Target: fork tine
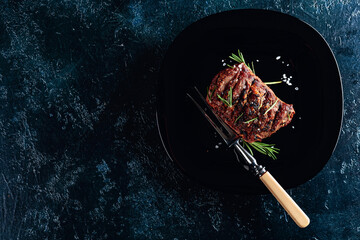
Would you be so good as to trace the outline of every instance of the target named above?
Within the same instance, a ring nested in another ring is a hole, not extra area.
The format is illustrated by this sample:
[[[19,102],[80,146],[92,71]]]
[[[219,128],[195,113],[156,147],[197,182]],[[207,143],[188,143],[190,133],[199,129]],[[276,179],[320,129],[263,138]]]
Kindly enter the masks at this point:
[[[216,118],[217,118],[219,122],[222,126],[228,133],[231,138],[235,138],[237,136],[235,132],[218,116],[215,114],[214,114]],[[208,106],[208,105],[205,99],[197,88],[196,85],[194,88],[197,93],[205,104]]]
[[[187,92],[187,96],[193,101],[197,108],[198,108],[208,121],[214,128],[227,144],[229,144],[229,141],[228,136],[226,136],[223,132],[213,121],[208,115],[205,111],[192,96],[188,93]]]

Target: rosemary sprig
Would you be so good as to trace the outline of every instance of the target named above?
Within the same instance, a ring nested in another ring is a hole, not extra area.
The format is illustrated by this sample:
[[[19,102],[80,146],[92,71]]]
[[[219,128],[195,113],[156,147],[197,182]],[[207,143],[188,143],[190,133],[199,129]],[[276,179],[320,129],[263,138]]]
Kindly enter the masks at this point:
[[[249,120],[243,123],[245,123],[246,124],[256,120],[257,119],[259,118],[257,117],[254,118]]]
[[[233,53],[232,53],[230,57],[229,55],[229,58],[239,63],[245,63],[245,61],[243,55],[238,48],[238,55],[237,55]]]
[[[232,94],[232,87],[230,87],[230,90],[228,92],[228,98],[227,100],[223,98],[218,94],[217,95],[220,100],[227,105],[227,106],[232,107],[232,97],[233,99]]]
[[[275,104],[273,104],[265,111],[264,115],[274,107],[278,101],[278,99],[275,99],[277,100],[273,103]]]
[[[255,74],[255,71],[253,62],[252,61],[251,65],[246,63],[243,55],[238,48],[238,55],[237,55],[233,53],[229,57],[230,59],[235,61],[241,64],[242,63],[244,63],[247,67],[251,69],[254,74]],[[229,65],[229,64],[226,65],[232,68],[234,68],[234,67]]]
[[[263,82],[264,84],[269,85],[279,84],[283,82],[281,81],[276,81],[274,82]]]
[[[275,147],[275,144],[271,144],[260,142],[255,142],[249,143],[243,140],[243,146],[245,145],[249,150],[249,151],[253,156],[253,151],[249,148],[251,147],[255,150],[261,153],[270,157],[275,160],[277,158],[275,154],[278,154],[280,150],[280,149]]]

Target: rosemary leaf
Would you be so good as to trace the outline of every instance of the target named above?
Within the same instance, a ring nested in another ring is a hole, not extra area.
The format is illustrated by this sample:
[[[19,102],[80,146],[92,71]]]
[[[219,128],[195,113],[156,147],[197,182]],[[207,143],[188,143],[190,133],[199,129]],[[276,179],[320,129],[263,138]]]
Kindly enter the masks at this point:
[[[244,113],[241,113],[234,122],[235,123],[240,119],[243,114]]]
[[[261,101],[259,106],[258,109],[259,111],[263,105],[263,100],[264,102],[265,95],[260,99]]]
[[[233,100],[232,93],[232,87],[230,87],[230,89],[228,93],[228,98],[229,106],[232,107],[232,98]]]
[[[269,85],[279,84],[283,82],[281,81],[276,81],[274,82],[263,82],[264,84]]]
[[[273,104],[265,111],[264,115],[274,107],[278,101],[278,99],[273,103],[275,104]]]
[[[253,143],[249,143],[250,145],[251,146],[256,150],[261,153],[264,154],[266,154],[266,150],[263,148],[257,145],[256,142],[251,142]]]
[[[249,145],[246,141],[242,141],[243,143],[243,148],[245,145],[248,149],[251,155],[254,155],[252,150]]]
[[[225,104],[228,106],[230,106],[229,102],[223,98],[218,94],[217,93],[218,98]]]
[[[211,103],[212,96],[215,90],[215,89],[214,87],[211,91],[209,87],[208,86],[207,91],[207,95]]]
[[[239,49],[238,50],[238,55],[241,60],[241,61],[245,63],[244,57],[242,53],[241,53]]]
[[[252,119],[251,119],[243,123],[245,123],[246,124],[256,120],[257,119],[259,118],[257,117]]]
[[[237,62],[241,63],[241,59],[240,61],[239,58],[236,57],[236,55],[232,56],[229,56],[229,58]]]

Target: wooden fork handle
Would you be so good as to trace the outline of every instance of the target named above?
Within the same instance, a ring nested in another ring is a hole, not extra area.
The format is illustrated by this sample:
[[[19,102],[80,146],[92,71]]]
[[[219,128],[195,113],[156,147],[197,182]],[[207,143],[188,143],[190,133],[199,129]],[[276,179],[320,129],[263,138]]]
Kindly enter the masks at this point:
[[[308,226],[310,222],[310,220],[308,217],[296,203],[281,186],[268,171],[267,172],[263,174],[260,178],[260,179],[268,189],[290,216],[299,227],[304,228]]]

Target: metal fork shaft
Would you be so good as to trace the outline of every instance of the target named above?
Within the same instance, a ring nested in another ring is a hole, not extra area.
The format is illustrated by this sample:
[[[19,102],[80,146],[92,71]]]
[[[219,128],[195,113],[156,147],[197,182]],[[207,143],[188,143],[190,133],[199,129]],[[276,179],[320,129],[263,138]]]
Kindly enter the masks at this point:
[[[250,171],[256,176],[260,177],[265,173],[266,173],[265,167],[264,167],[261,165],[259,165],[254,157],[240,145],[239,141],[236,141],[233,145],[236,153],[240,155],[243,162],[245,161],[246,166],[245,168]],[[238,157],[238,161],[240,162],[240,160]]]

